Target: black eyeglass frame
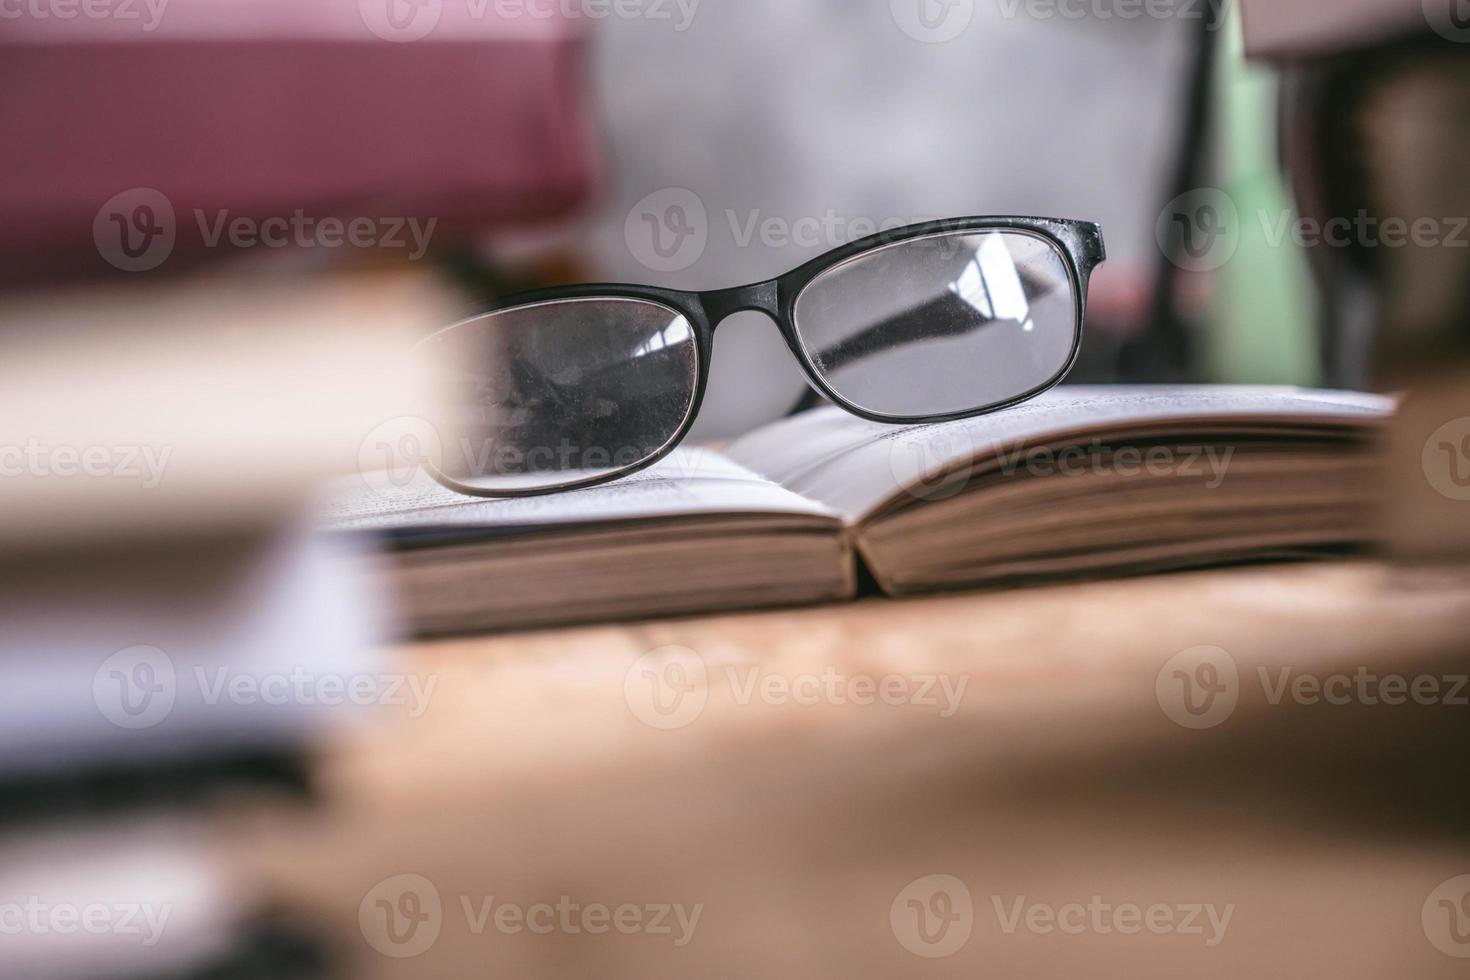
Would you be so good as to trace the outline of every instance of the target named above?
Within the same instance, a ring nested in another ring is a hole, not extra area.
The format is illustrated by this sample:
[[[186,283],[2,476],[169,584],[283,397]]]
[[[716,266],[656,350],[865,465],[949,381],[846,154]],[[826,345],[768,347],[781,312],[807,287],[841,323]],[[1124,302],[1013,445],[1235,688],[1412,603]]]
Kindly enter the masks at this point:
[[[782,276],[738,287],[695,292],[632,284],[591,283],[555,287],[512,295],[489,305],[471,318],[436,332],[436,336],[482,317],[512,309],[560,300],[633,299],[655,302],[680,314],[692,325],[699,368],[692,402],[679,428],[658,451],[643,460],[609,474],[560,485],[529,490],[488,490],[464,485],[434,470],[433,477],[446,487],[466,496],[491,499],[533,497],[584,489],[619,480],[656,464],[684,442],[700,411],[710,374],[715,328],[733,313],[762,312],[773,320],[811,387],[850,414],[876,423],[898,425],[938,423],[984,416],[1027,401],[1059,385],[1073,369],[1080,351],[1088,288],[1092,271],[1107,258],[1100,225],[1088,221],[1020,216],[973,216],[924,222],[877,233],[824,253]],[[919,416],[894,416],[871,412],[846,400],[826,383],[800,338],[795,322],[795,303],[804,290],[816,277],[862,254],[921,238],[987,231],[1002,231],[1032,235],[1053,245],[1062,257],[1070,277],[1076,308],[1074,336],[1069,357],[1060,371],[1046,382],[1010,400],[960,412]]]

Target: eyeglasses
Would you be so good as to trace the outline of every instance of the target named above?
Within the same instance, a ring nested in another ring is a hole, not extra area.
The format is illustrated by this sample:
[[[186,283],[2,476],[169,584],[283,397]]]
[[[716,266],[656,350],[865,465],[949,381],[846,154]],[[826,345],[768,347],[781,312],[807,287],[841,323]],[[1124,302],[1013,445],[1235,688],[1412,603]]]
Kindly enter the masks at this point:
[[[451,374],[431,419],[443,453],[434,477],[453,490],[476,497],[530,497],[610,482],[655,463],[681,443],[698,413],[709,374],[714,328],[734,312],[760,311],[774,319],[812,387],[855,416],[881,423],[910,424],[969,418],[1017,404],[1060,384],[1077,358],[1090,273],[1106,256],[1097,224],[1044,218],[970,217],[906,226],[834,250],[776,279],[736,288],[694,293],[631,285],[578,285],[526,294],[434,334],[422,343]]]

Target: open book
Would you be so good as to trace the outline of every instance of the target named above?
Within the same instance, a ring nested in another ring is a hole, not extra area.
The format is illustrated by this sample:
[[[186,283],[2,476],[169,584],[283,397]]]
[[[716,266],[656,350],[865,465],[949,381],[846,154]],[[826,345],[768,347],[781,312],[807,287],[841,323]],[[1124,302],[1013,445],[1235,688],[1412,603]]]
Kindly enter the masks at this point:
[[[904,428],[871,423],[827,407],[765,426],[722,450],[682,448],[656,466],[606,486],[546,497],[505,500],[470,500],[423,478],[398,488],[360,478],[329,508],[329,529],[384,535],[387,573],[416,632],[422,635],[530,627],[850,599],[864,586],[895,595],[1058,577],[1150,572],[1252,560],[1307,557],[1370,545],[1375,534],[1375,432],[1393,410],[1389,400],[1363,394],[1246,387],[1064,387],[1001,413],[964,421]]]

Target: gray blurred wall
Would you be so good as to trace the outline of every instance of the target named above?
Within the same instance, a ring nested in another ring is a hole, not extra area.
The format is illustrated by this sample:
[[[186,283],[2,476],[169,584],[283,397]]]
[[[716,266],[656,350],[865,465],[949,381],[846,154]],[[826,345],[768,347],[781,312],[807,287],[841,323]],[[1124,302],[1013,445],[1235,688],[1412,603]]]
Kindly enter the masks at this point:
[[[1102,221],[1115,267],[1153,268],[1155,221],[1174,136],[1188,26],[1176,19],[1048,18],[1010,0],[959,0],[942,31],[964,30],[940,44],[914,37],[918,3],[942,13],[944,0],[702,0],[682,32],[679,8],[669,0],[670,20],[610,17],[599,22],[595,74],[610,174],[604,202],[581,239],[599,277],[692,289],[717,288],[773,276],[884,222],[980,213],[1042,214]],[[729,320],[717,336],[716,366],[695,437],[732,436],[780,415],[804,385],[772,324],[756,314]],[[653,250],[651,221],[658,223],[666,256]]]

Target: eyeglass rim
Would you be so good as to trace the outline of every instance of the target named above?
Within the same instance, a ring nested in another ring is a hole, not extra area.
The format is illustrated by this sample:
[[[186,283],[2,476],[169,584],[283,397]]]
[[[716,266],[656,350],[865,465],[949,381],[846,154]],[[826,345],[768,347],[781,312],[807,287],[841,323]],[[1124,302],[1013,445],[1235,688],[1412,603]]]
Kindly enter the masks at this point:
[[[797,357],[803,361],[808,377],[820,379],[825,396],[851,414],[883,424],[905,425],[926,424],[980,416],[1023,402],[1059,384],[1070,372],[1080,352],[1084,306],[1079,297],[1083,288],[1077,271],[1066,250],[1053,238],[1029,229],[1007,227],[1003,229],[973,229],[969,235],[986,233],[1030,237],[1045,243],[1062,262],[1068,276],[1068,284],[1073,301],[1072,334],[1068,357],[1057,373],[1027,393],[1001,403],[986,403],[978,407],[958,410],[954,413],[931,413],[909,416],[874,411],[858,404],[840,393],[826,378],[828,373],[818,365],[816,353],[807,346],[795,310],[808,289],[818,280],[848,264],[905,244],[930,238],[939,239],[954,237],[956,232],[938,232],[912,237],[861,251],[829,266],[806,283],[791,297],[788,318],[798,343]]]
[[[483,489],[463,484],[430,467],[430,474],[438,483],[459,494],[482,499],[511,499],[551,495],[594,487],[624,479],[665,459],[685,441],[701,410],[710,374],[715,329],[736,312],[760,312],[772,318],[811,387],[850,414],[875,423],[893,425],[935,424],[984,416],[1024,403],[1059,385],[1073,369],[1080,353],[1089,281],[1092,271],[1107,258],[1101,226],[1084,220],[1015,216],[972,216],[917,223],[877,233],[829,251],[778,277],[728,289],[689,291],[626,283],[589,283],[546,288],[507,296],[421,339],[418,348],[451,331],[507,311],[551,302],[598,299],[633,299],[656,303],[681,315],[690,323],[696,348],[696,374],[693,399],[677,431],[653,454],[638,462],[600,476],[548,487],[525,490]],[[993,230],[1023,232],[1044,239],[1058,250],[1070,277],[1076,310],[1071,350],[1063,367],[1050,380],[1014,398],[961,411],[917,416],[898,416],[875,413],[854,404],[833,390],[815,367],[795,326],[795,302],[807,285],[823,273],[862,254],[922,237]]]

